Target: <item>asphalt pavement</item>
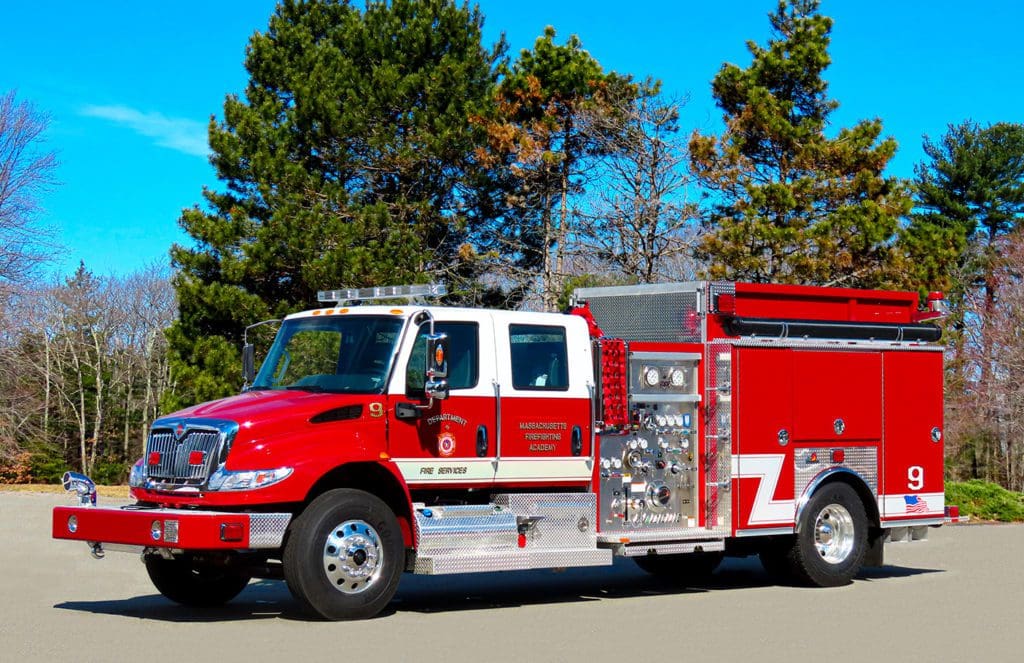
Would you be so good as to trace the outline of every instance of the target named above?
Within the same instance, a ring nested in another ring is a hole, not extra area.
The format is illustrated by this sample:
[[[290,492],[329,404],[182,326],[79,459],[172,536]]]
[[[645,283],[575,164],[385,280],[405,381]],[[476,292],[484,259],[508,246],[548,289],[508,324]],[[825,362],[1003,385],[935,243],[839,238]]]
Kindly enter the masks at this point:
[[[727,560],[705,587],[675,589],[640,571],[630,560],[617,560],[613,567],[428,577],[405,575],[393,604],[378,618],[359,622],[330,623],[310,621],[300,611],[283,582],[254,581],[227,607],[201,611],[177,606],[156,594],[137,555],[111,553],[98,562],[90,557],[85,544],[50,539],[50,508],[71,502],[62,495],[0,492],[0,661],[284,661],[288,663],[370,661],[518,662],[549,661],[675,663],[730,661],[1024,661],[1024,525],[948,526],[930,531],[929,541],[887,545],[885,567],[866,570],[846,588],[814,589],[774,585],[755,558]]]

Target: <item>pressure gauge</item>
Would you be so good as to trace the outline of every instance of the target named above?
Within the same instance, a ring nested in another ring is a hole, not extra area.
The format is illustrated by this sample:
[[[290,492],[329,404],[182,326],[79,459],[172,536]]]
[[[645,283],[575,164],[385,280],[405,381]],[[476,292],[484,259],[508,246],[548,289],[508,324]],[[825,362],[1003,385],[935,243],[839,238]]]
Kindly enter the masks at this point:
[[[667,417],[664,415],[658,415],[656,418],[656,422],[659,428],[665,428],[668,423]]]
[[[684,372],[680,369],[673,369],[670,374],[670,381],[672,386],[678,388],[683,387],[685,383],[685,376]]]
[[[657,386],[660,382],[660,374],[657,368],[653,367],[645,368],[644,379],[647,385],[652,387]]]
[[[642,449],[647,449],[649,445],[648,440],[644,438],[640,438],[639,441],[639,447]]]

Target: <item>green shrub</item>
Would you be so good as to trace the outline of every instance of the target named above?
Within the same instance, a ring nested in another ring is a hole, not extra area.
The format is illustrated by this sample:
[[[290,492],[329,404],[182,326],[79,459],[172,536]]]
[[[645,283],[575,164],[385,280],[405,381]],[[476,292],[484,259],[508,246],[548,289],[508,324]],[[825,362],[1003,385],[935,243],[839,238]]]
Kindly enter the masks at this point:
[[[60,483],[63,473],[70,469],[59,452],[48,449],[43,449],[32,453],[29,460],[31,479],[33,483]]]
[[[1024,494],[1011,492],[996,484],[979,480],[972,480],[965,482],[947,482],[945,487],[946,503],[950,505],[958,505],[961,515],[968,515],[975,519],[1003,521],[1024,521]]]
[[[125,462],[108,460],[97,460],[92,469],[90,477],[97,485],[120,485],[126,483],[130,466],[130,464]]]

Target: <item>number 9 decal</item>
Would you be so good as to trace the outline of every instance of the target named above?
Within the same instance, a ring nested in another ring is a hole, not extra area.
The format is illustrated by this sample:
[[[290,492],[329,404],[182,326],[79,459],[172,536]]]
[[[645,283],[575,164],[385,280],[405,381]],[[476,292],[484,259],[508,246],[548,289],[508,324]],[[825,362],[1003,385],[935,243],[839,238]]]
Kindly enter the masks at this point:
[[[371,402],[368,407],[371,417],[378,418],[383,416],[384,412],[384,408],[383,403],[379,402]]]
[[[908,468],[907,476],[908,480],[908,488],[911,490],[919,490],[923,488],[924,480],[924,468],[920,466],[912,466]]]

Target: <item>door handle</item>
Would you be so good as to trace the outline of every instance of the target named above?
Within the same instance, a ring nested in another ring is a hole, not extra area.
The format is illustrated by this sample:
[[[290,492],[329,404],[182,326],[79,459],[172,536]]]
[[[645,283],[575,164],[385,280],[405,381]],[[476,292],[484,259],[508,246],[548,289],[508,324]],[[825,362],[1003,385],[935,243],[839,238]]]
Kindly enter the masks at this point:
[[[571,451],[573,456],[577,456],[581,455],[583,446],[582,437],[582,432],[580,426],[577,425],[573,427],[571,434]]]
[[[484,457],[488,455],[488,450],[489,446],[487,429],[485,425],[480,425],[477,430],[476,441],[476,452],[478,457]]]

